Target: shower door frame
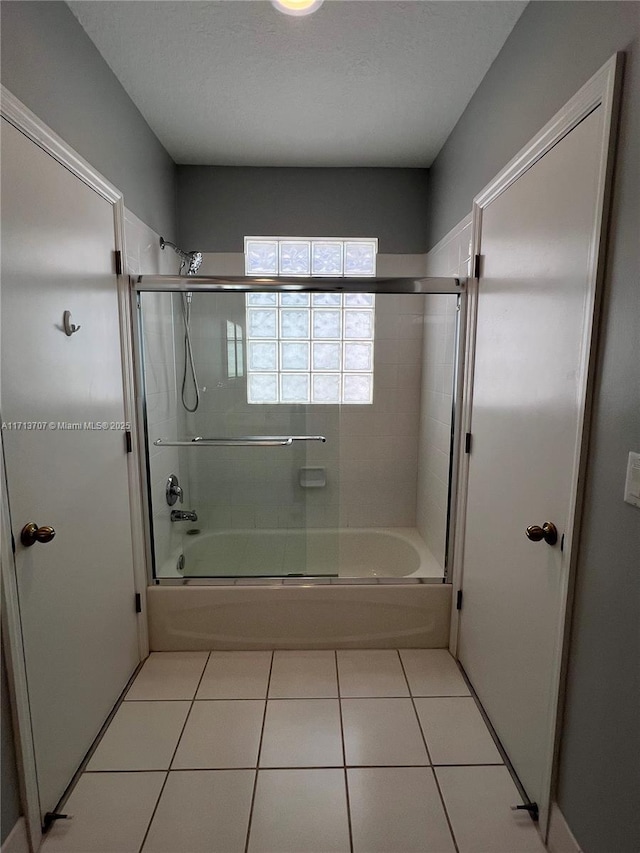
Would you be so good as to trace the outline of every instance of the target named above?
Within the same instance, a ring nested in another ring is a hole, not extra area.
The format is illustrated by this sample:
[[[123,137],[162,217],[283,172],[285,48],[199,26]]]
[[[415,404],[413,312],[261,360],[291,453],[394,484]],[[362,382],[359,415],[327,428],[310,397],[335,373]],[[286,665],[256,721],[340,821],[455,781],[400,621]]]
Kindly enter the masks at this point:
[[[455,585],[456,508],[458,501],[458,475],[463,402],[462,398],[465,357],[467,302],[467,277],[452,276],[335,278],[323,277],[175,276],[169,275],[130,275],[131,318],[138,318],[132,324],[132,339],[136,369],[137,435],[139,448],[140,484],[145,515],[144,535],[147,560],[148,581],[149,585],[183,585],[193,583],[204,585],[218,581],[210,578],[157,578],[152,527],[152,503],[149,478],[149,455],[141,317],[139,295],[144,292],[195,293],[219,292],[240,293],[263,292],[271,290],[276,292],[328,293],[417,294],[449,294],[459,297],[459,310],[457,316],[455,361],[451,428],[452,432],[449,472],[449,491],[447,517],[447,546],[443,579],[435,582]],[[311,581],[312,577],[299,578],[302,583]]]

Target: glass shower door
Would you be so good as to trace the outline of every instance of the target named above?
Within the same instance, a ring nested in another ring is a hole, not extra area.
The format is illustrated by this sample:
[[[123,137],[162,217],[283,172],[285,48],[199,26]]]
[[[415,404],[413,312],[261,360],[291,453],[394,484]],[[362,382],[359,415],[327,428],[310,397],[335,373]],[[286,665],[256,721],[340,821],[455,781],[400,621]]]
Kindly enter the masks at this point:
[[[187,293],[140,293],[155,576],[159,578],[367,578],[445,579],[452,481],[451,471],[459,296],[455,294],[269,291],[228,290]],[[170,509],[164,497],[170,473],[178,476],[183,500]]]
[[[336,478],[328,485],[324,461],[337,435],[337,418],[310,418],[300,387],[301,369],[276,378],[278,396],[273,394],[272,371],[249,372],[248,363],[265,366],[269,348],[276,356],[276,364],[291,365],[301,341],[293,338],[287,347],[287,318],[277,317],[274,327],[265,311],[259,313],[265,334],[255,342],[248,333],[256,318],[244,293],[196,293],[189,297],[173,293],[161,319],[157,307],[157,294],[143,294],[141,301],[150,478],[156,577],[271,578],[337,575],[337,550],[331,530],[338,527],[325,500],[330,490],[337,495]],[[163,481],[174,472],[180,479],[183,501],[175,515],[164,502]],[[161,340],[163,388],[159,389],[155,336]],[[160,422],[154,413],[161,394],[169,416]],[[319,429],[333,420],[329,438]],[[323,535],[308,536],[310,529],[324,528]],[[285,339],[280,341],[272,336],[283,327]]]

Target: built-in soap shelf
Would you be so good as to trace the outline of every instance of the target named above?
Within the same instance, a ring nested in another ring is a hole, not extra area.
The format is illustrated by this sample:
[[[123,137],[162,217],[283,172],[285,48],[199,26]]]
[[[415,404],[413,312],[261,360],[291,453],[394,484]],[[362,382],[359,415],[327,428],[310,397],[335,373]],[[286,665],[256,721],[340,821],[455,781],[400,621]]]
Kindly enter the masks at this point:
[[[299,470],[299,483],[302,488],[321,488],[326,486],[326,471],[324,467],[301,467]]]

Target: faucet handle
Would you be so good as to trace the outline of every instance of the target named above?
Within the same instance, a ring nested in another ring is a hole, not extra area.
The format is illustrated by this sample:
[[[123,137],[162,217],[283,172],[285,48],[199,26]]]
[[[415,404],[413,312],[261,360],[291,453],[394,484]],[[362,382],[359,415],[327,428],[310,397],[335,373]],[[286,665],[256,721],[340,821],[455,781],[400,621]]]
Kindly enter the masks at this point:
[[[171,474],[167,481],[165,495],[168,506],[172,506],[179,500],[182,504],[184,500],[184,495],[182,487],[179,484],[178,478],[175,474]]]

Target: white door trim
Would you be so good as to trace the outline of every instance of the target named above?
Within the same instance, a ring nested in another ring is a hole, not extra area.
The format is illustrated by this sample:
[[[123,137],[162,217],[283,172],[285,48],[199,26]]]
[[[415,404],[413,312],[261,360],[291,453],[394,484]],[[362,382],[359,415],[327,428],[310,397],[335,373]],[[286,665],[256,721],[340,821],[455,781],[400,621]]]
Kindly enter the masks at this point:
[[[551,796],[554,792],[567,661],[569,631],[583,494],[595,358],[597,346],[598,317],[605,266],[605,255],[615,134],[622,78],[623,54],[619,53],[613,56],[483,190],[474,200],[472,211],[472,258],[479,254],[483,210],[596,108],[603,109],[600,168],[596,211],[592,232],[594,249],[590,261],[590,271],[585,316],[585,332],[582,344],[582,369],[578,384],[579,438],[575,449],[572,479],[572,502],[570,507],[564,548],[569,569],[563,595],[564,602],[558,637],[558,653],[552,676],[553,690],[553,731],[549,732],[549,752],[548,771],[544,786],[549,795],[540,806],[540,828],[543,838],[547,837]],[[463,588],[464,542],[469,466],[469,457],[464,451],[464,434],[471,431],[476,328],[478,304],[478,278],[469,277],[467,299],[468,314],[465,347],[467,355],[463,391],[463,422],[459,452],[460,465],[456,532],[454,576]]]
[[[11,535],[10,515],[3,458],[0,472],[2,479],[1,525],[2,553],[1,567],[3,598],[2,614],[4,618],[8,676],[17,732],[16,751],[29,838],[35,852],[41,843],[40,807],[38,792],[34,749],[31,731],[30,712],[14,560],[10,547]],[[146,599],[148,573],[145,550],[141,482],[139,464],[139,449],[134,377],[130,306],[126,270],[122,269],[117,279],[123,377],[125,419],[131,424],[132,451],[127,459],[130,500],[133,554],[134,586],[142,601],[142,610],[137,622],[140,660],[149,653]],[[113,206],[115,246],[123,262],[126,257],[124,227],[124,195],[42,121],[4,86],[0,84],[0,115]]]

